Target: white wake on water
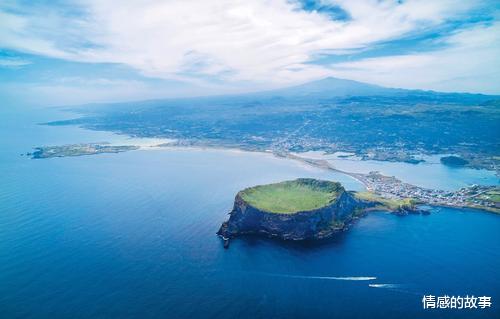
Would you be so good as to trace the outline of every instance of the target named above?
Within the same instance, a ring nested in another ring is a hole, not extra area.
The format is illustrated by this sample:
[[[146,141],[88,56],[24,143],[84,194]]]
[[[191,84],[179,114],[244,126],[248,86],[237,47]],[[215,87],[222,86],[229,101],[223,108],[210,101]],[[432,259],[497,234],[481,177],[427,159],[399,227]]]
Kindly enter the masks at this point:
[[[376,288],[380,288],[393,289],[400,288],[400,285],[398,284],[391,284],[388,283],[384,284],[369,284],[369,287]]]
[[[378,279],[376,277],[360,276],[341,277],[329,276],[315,276],[293,275],[288,275],[272,274],[268,274],[271,276],[287,278],[302,279],[310,279],[327,280],[331,280],[352,281],[367,281],[374,280]]]

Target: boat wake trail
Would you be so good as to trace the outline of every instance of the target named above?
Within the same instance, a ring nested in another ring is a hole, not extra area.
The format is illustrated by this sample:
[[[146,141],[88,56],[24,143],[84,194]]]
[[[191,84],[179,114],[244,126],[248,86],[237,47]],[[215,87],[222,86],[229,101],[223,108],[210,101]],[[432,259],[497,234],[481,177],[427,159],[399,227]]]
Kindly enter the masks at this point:
[[[280,274],[270,273],[257,273],[264,276],[283,278],[296,279],[319,280],[347,281],[372,281],[377,280],[377,277],[371,276],[319,276],[297,275]],[[416,292],[407,289],[411,286],[406,284],[386,283],[368,283],[368,287],[372,288],[387,289],[392,291],[397,292],[416,295],[422,295]]]
[[[307,279],[326,280],[330,280],[351,281],[367,281],[374,280],[378,279],[376,277],[360,276],[341,277],[329,276],[313,276],[295,275],[273,274],[266,274],[269,276],[286,278],[299,279]]]
[[[369,287],[374,288],[381,288],[392,289],[396,289],[401,287],[401,285],[397,284],[369,284]]]
[[[397,292],[414,295],[420,296],[423,294],[413,291],[409,290],[409,289],[411,285],[403,284],[385,283],[381,283],[379,284],[369,284],[368,286],[371,288],[375,288],[388,289],[392,291]]]

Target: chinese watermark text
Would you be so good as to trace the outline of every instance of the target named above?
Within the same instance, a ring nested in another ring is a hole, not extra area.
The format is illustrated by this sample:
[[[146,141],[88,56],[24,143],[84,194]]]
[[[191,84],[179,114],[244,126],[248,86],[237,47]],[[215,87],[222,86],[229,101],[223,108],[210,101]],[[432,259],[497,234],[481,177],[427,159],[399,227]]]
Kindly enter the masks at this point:
[[[446,295],[442,296],[424,295],[422,299],[423,307],[425,309],[481,309],[490,308],[492,304],[491,297],[483,296],[477,297],[473,295],[471,296],[467,295],[463,297],[461,296],[450,296]]]

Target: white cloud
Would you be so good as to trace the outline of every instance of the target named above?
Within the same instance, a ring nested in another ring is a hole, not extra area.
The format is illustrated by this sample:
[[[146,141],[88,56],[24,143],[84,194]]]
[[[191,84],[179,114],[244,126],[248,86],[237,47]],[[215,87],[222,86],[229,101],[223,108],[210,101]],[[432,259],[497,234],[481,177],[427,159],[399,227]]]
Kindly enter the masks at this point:
[[[54,40],[58,36],[55,28],[50,32],[48,34],[44,35],[40,26],[39,20],[30,14],[16,14],[4,11],[0,4],[0,48],[17,49],[25,52],[45,55],[53,57],[62,58],[69,57],[63,50],[56,49]],[[52,36],[48,35],[52,32]],[[52,21],[48,19],[45,21]]]
[[[16,68],[31,64],[31,62],[30,61],[17,58],[0,58],[0,67],[15,68]]]
[[[224,81],[251,81],[255,83],[279,86],[318,78],[333,74],[330,66],[307,64],[318,53],[332,53],[343,54],[366,49],[375,44],[432,28],[449,20],[458,18],[476,6],[481,5],[481,1],[423,0],[391,1],[362,0],[323,0],[322,2],[343,8],[352,19],[345,21],[334,21],[322,14],[301,10],[296,2],[288,0],[224,0],[118,1],[87,0],[74,2],[74,8],[79,14],[67,14],[59,7],[20,7],[11,2],[8,6],[0,7],[0,46],[68,60],[125,64],[134,68],[146,76],[199,82],[203,78],[215,77]],[[335,72],[349,78],[361,77],[363,68],[375,72],[370,78],[375,83],[389,83],[390,74],[396,73],[396,65],[407,66],[411,59],[436,59],[425,55],[394,57],[393,63],[384,59],[360,61],[356,64],[335,65]],[[415,79],[410,75],[407,82]],[[374,66],[381,63],[380,70]],[[389,72],[387,65],[395,71]],[[450,42],[455,47],[461,46]]]
[[[332,65],[336,76],[344,77],[381,84],[385,86],[424,89],[430,89],[455,92],[460,91],[498,94],[500,90],[500,22],[489,25],[483,25],[457,32],[444,40],[447,46],[443,49],[432,52],[364,59],[358,61],[339,63]]]
[[[246,80],[281,83],[320,77],[329,73],[324,67],[305,64],[316,53],[327,50],[333,52],[364,48],[373,43],[394,38],[423,27],[439,23],[445,18],[444,9],[448,1],[441,1],[439,6],[433,1],[406,2],[402,5],[381,5],[374,1],[358,2],[368,4],[355,6],[353,1],[340,2],[354,19],[348,22],[331,20],[324,15],[298,10],[298,5],[288,1],[246,0],[202,1],[185,0],[165,2],[152,1],[142,2],[111,2],[95,1],[89,7],[95,28],[91,32],[94,42],[101,44],[103,48],[88,50],[84,56],[93,60],[120,62],[133,66],[148,75],[170,78],[192,67],[192,56],[198,57],[200,66],[197,71],[203,74],[224,76],[232,80]],[[453,16],[464,9],[458,6],[453,10],[448,10],[448,15]]]

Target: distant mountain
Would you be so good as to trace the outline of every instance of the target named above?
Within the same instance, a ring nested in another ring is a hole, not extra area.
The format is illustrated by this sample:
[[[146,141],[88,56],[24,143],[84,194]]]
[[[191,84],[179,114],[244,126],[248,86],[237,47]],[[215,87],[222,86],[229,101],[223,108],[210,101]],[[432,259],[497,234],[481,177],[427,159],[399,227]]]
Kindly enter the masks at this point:
[[[452,93],[409,89],[391,88],[350,80],[329,77],[323,79],[285,88],[262,92],[232,96],[232,98],[251,98],[263,101],[270,99],[285,99],[290,102],[310,101],[315,100],[319,102],[325,100],[350,98],[357,99],[367,99],[371,97],[384,97],[400,101],[404,104],[410,103],[457,103],[463,105],[474,105],[476,104],[498,106],[498,101],[500,96],[466,93]]]
[[[299,85],[267,92],[266,93],[274,95],[291,97],[294,96],[306,96],[310,95],[318,97],[355,96],[380,95],[387,95],[404,92],[406,90],[387,88],[381,86],[350,80],[329,77],[323,79],[314,81]]]
[[[336,101],[359,100],[366,102],[373,99],[385,98],[386,102],[378,105],[381,107],[397,104],[414,105],[421,103],[434,104],[448,103],[462,105],[480,105],[485,107],[498,108],[500,104],[500,96],[465,93],[450,93],[385,87],[351,80],[329,77],[322,79],[284,88],[266,91],[239,94],[176,98],[110,103],[89,104],[70,108],[71,110],[88,114],[94,112],[101,113],[106,111],[115,111],[115,107],[121,111],[134,110],[138,108],[159,107],[179,107],[187,109],[201,107],[205,108],[213,106],[217,108],[246,106],[271,105],[281,101],[290,105],[307,103],[312,104]]]

